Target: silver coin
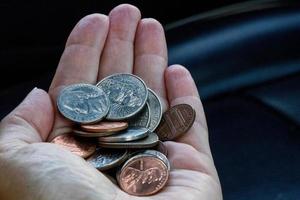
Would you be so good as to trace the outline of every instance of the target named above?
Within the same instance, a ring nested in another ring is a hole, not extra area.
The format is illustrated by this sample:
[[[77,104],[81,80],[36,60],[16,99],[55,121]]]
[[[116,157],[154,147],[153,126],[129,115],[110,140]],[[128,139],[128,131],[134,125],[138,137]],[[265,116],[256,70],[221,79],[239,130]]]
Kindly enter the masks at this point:
[[[144,138],[145,137],[148,135],[148,129],[143,127],[132,127],[122,131],[121,131],[117,134],[111,136],[99,137],[98,140],[100,142],[109,142],[113,143],[120,142],[132,141]]]
[[[90,157],[86,160],[89,163],[97,169],[101,171],[113,168],[119,166],[127,158],[127,154],[128,154],[127,150],[105,149],[101,148],[97,148],[96,152]]]
[[[106,116],[109,110],[110,104],[108,98],[102,89],[92,85],[88,84],[75,84],[65,87],[60,93],[57,100],[57,105],[58,109],[63,116],[75,122],[86,124],[84,123],[91,123],[99,121]]]
[[[142,139],[137,140],[128,142],[117,143],[107,142],[100,142],[99,140],[99,146],[107,148],[122,148],[133,149],[150,148],[156,146],[159,140],[158,136],[154,133],[152,133],[150,132],[147,137],[146,137]]]
[[[73,129],[74,136],[75,135],[82,137],[98,137],[96,138],[100,137],[113,135],[119,133],[117,132],[89,132],[81,130],[75,129]]]
[[[150,117],[151,113],[150,112],[149,105],[147,102],[146,104],[143,109],[143,110],[138,113],[137,115],[132,118],[130,118],[128,122],[130,128],[131,127],[143,127],[148,128],[150,123]]]
[[[170,163],[167,157],[162,153],[158,151],[154,150],[146,150],[140,153],[146,154],[149,154],[154,156],[155,157],[159,158],[160,159],[164,162],[170,172]]]
[[[158,126],[161,120],[162,116],[162,106],[158,96],[155,93],[155,92],[148,88],[149,93],[148,94],[148,101],[147,99],[150,109],[150,121],[149,130],[153,132]]]
[[[110,120],[121,120],[129,118],[133,116],[137,113],[142,110],[147,100],[148,96],[148,91],[146,86],[143,80],[135,75],[129,74],[116,74],[109,76],[100,81],[97,85],[98,87],[103,89],[103,90],[107,95],[111,104],[109,112],[106,118]]]

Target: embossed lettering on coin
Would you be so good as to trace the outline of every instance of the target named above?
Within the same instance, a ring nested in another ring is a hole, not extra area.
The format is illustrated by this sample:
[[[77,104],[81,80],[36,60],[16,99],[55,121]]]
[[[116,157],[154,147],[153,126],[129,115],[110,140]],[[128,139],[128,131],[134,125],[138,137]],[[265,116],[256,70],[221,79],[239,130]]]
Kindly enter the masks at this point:
[[[150,109],[150,122],[149,129],[150,131],[154,131],[157,127],[159,124],[161,120],[162,114],[162,106],[160,101],[158,97],[155,93],[155,92],[148,88],[149,93],[148,94],[148,102]]]
[[[112,120],[120,120],[132,117],[141,110],[144,106],[146,102],[148,95],[148,91],[146,86],[143,80],[136,76],[131,74],[115,74],[110,76],[109,76],[100,81],[97,85],[100,89],[101,87],[107,95],[110,101],[111,105],[110,110],[106,118]]]
[[[149,105],[147,102],[146,104],[143,109],[143,110],[138,113],[137,115],[132,118],[130,118],[128,122],[130,127],[143,127],[148,128],[148,127],[150,123],[150,117],[151,113],[150,112]]]
[[[72,134],[68,133],[66,134],[60,135],[55,137],[51,142],[52,143],[57,144],[70,151],[75,154],[80,156],[84,158],[86,158],[88,157],[95,152],[96,148],[96,144],[88,140],[75,137]]]
[[[110,106],[109,101],[106,95],[103,90],[95,86],[88,84],[75,84],[65,87],[61,92],[57,100],[57,104],[58,108],[62,115],[71,120],[75,122],[82,123],[90,123],[95,122],[100,120],[107,115]]]
[[[156,130],[156,131],[161,141],[173,140],[181,135],[185,133],[190,129],[194,122],[196,114],[194,110],[190,105],[186,104],[179,104],[174,106],[168,110],[164,113],[161,121],[159,126]]]
[[[122,189],[126,192],[133,195],[142,196],[150,195],[156,193],[163,188],[167,181],[169,176],[169,172],[166,166],[162,160],[146,154],[138,154],[127,161],[122,168],[118,178],[119,184]]]

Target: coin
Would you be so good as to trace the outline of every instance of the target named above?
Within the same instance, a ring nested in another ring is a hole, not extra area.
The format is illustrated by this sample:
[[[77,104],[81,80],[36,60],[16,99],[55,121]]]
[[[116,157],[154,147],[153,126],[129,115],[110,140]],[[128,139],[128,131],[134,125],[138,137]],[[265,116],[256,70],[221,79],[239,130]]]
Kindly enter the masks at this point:
[[[76,129],[73,129],[73,133],[78,136],[83,137],[98,137],[96,138],[100,137],[113,135],[119,133],[117,132],[89,132]]]
[[[97,169],[101,171],[107,170],[118,166],[127,158],[127,150],[106,149],[102,148],[97,148],[96,152],[90,157],[86,160],[89,163]]]
[[[150,114],[151,116],[150,112],[149,105],[147,102],[146,104],[142,110],[143,111],[140,111],[137,115],[132,118],[130,118],[128,122],[130,127],[143,127],[147,128],[149,126],[150,120]]]
[[[157,145],[152,149],[154,149],[162,153],[166,156],[168,155],[168,152],[166,147],[162,141],[159,141]]]
[[[168,180],[169,175],[169,171],[166,166],[162,160],[158,158],[148,154],[138,154],[127,161],[123,166],[119,174],[117,179],[120,186],[124,191],[132,195],[140,196],[144,196],[151,195],[156,193],[164,187]]]
[[[86,131],[89,132],[93,132],[97,133],[102,132],[115,132],[123,130],[127,128],[128,127],[128,123],[126,122],[106,122],[102,121],[96,124],[88,125],[81,125],[81,129]]]
[[[100,142],[111,142],[109,143],[121,142],[132,141],[140,139],[146,137],[148,134],[148,129],[143,127],[132,127],[127,129],[123,131],[122,131],[117,134],[111,136],[99,137],[98,140]]]
[[[91,123],[99,121],[106,116],[109,110],[110,104],[108,98],[102,89],[92,85],[88,84],[74,84],[64,88],[60,93],[57,100],[57,105],[58,109],[63,116],[75,122],[82,123]]]
[[[147,137],[146,137],[142,139],[129,142],[116,143],[108,142],[99,142],[99,146],[107,148],[122,148],[133,149],[148,148],[152,147],[156,145],[157,145],[158,141],[159,141],[158,136],[154,133],[152,133],[150,132]]]
[[[76,137],[69,133],[61,135],[55,137],[51,142],[52,143],[57,144],[68,150],[77,155],[81,157],[86,158],[93,154],[96,150],[96,144],[91,141],[92,140],[81,139]]]
[[[147,100],[148,96],[148,91],[146,86],[143,80],[135,75],[129,74],[114,74],[107,77],[100,81],[97,85],[97,87],[102,88],[107,95],[111,104],[109,112],[106,118],[110,120],[121,120],[129,118],[133,116],[137,113],[142,110]]]
[[[170,163],[167,157],[162,153],[158,151],[154,150],[146,150],[141,153],[153,155],[155,157],[157,157],[163,161],[167,167],[167,168],[170,172],[171,166],[170,168]]]
[[[186,104],[178,104],[166,111],[163,115],[160,124],[156,130],[156,132],[161,140],[164,141],[173,140],[185,133],[190,129],[194,122],[196,113],[192,107],[190,105]]]
[[[161,120],[162,114],[162,106],[158,96],[156,95],[154,91],[152,91],[149,87],[148,89],[149,93],[148,94],[148,99],[147,101],[149,105],[150,109],[150,121],[149,130],[153,132],[157,127],[159,124]]]

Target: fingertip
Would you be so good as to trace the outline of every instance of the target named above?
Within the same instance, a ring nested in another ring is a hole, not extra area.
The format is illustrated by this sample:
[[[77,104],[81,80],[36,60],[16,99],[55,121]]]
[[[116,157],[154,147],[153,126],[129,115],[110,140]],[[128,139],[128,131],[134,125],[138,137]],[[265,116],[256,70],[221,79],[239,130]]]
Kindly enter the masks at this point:
[[[141,13],[139,9],[133,5],[129,4],[121,4],[112,9],[111,12],[109,14],[110,17],[123,18],[125,17],[126,18],[134,20],[135,19],[140,19],[141,17]]]

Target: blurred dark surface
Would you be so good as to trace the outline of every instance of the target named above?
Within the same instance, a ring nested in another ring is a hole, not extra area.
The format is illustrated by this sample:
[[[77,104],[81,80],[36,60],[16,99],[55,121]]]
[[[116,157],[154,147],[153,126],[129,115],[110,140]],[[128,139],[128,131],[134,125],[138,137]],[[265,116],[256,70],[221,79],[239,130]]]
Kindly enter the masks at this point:
[[[170,64],[181,63],[190,70],[197,84],[205,108],[210,134],[211,147],[219,174],[225,199],[237,200],[252,199],[281,200],[300,199],[300,130],[300,11],[297,1],[274,1],[244,2],[235,6],[213,11],[208,11],[237,1],[213,1],[209,3],[196,3],[177,1],[163,5],[152,2],[134,2],[142,11],[144,17],[155,17],[165,25],[168,43]],[[3,28],[0,31],[3,40],[0,52],[1,74],[0,110],[1,118],[17,105],[34,86],[47,89],[57,64],[67,36],[74,25],[82,16],[94,12],[107,12],[121,1],[107,2],[99,2],[93,1],[68,4],[60,4],[41,1],[33,3],[0,3]],[[197,15],[186,20],[171,24],[168,23],[197,14]]]

